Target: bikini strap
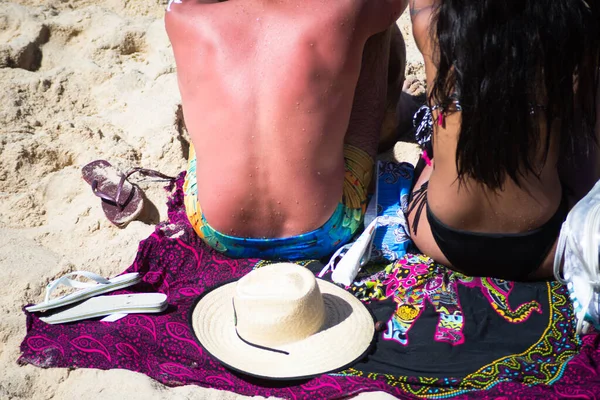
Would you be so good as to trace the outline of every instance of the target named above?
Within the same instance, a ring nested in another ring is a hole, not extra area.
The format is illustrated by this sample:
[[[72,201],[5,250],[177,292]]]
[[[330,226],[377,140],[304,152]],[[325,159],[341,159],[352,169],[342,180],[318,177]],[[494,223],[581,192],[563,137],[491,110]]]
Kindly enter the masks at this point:
[[[424,182],[420,188],[412,192],[407,214],[412,213],[416,208],[416,212],[412,229],[413,234],[417,234],[418,225],[422,211],[426,204],[428,184],[430,182]]]

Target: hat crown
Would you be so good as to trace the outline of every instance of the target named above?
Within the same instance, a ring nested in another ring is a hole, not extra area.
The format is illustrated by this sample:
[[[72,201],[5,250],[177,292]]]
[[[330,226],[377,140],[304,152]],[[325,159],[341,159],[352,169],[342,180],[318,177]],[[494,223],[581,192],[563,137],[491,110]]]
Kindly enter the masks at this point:
[[[236,286],[234,297],[234,304],[236,316],[236,326],[238,333],[244,340],[258,345],[270,347],[302,340],[317,332],[323,325],[325,318],[325,310],[322,296],[313,273],[306,268],[290,263],[283,263],[266,266],[253,271],[239,280]]]

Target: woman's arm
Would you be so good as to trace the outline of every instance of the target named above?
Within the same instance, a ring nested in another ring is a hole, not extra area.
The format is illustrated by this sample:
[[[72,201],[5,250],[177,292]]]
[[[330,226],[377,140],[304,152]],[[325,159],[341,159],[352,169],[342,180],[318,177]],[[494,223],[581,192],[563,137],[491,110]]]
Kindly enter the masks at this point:
[[[596,97],[596,138],[599,144],[600,144],[600,81],[599,79]],[[597,171],[600,171],[600,157],[598,157],[599,159],[596,166],[597,167]]]
[[[438,0],[410,0],[409,5],[410,9],[411,19],[417,15],[422,11],[427,10],[429,10],[434,7]]]
[[[586,149],[582,146],[576,147],[575,152],[570,160],[566,159],[565,155],[561,154],[558,166],[559,176],[563,185],[568,189],[570,197],[570,206],[572,206],[589,192],[594,185],[600,178],[600,83],[599,81],[596,97],[596,116],[595,133],[596,141],[589,144],[589,149]]]
[[[416,44],[424,59],[428,90],[430,89],[435,78],[437,71],[434,55],[435,48],[434,43],[434,37],[432,29],[432,18],[434,9],[440,0],[410,0],[409,4],[411,17],[413,34]]]

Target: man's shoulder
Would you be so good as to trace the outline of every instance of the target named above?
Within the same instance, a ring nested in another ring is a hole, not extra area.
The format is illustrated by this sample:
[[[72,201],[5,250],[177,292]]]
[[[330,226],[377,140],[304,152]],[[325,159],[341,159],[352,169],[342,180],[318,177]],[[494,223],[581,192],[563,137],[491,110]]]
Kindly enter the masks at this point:
[[[228,33],[239,31],[240,25],[235,18],[230,15],[235,13],[234,7],[234,3],[213,1],[179,0],[180,3],[173,2],[165,15],[165,26],[168,34],[172,42],[185,39],[184,42],[188,43],[190,38],[193,38],[196,46],[204,42],[211,43],[215,41],[219,42],[220,37]]]
[[[189,22],[197,19],[203,15],[202,11],[206,8],[207,4],[199,3],[193,0],[171,0],[168,5],[165,15],[165,25],[170,35],[178,27],[180,27]]]
[[[170,0],[166,10],[165,18],[167,21],[172,20],[185,20],[199,17],[207,13],[210,13],[212,8],[219,2],[201,2],[193,0]]]
[[[169,5],[165,14],[165,22],[168,28],[170,24],[201,23],[205,23],[211,20],[214,20],[216,16],[223,13],[227,13],[229,9],[233,8],[235,4],[230,4],[230,2],[219,2],[215,0],[205,0],[201,1],[193,0],[171,0]]]
[[[349,15],[360,15],[364,10],[369,2],[386,2],[391,0],[338,0],[334,1],[312,0],[298,0],[298,4],[275,3],[268,5],[254,1],[227,1],[205,0],[201,1],[195,0],[172,0],[164,17],[168,20],[177,21],[220,18],[228,15],[228,24],[234,25],[238,22],[242,24],[244,20],[243,16],[268,14],[271,19],[275,17],[284,20],[304,15],[310,16],[318,21],[322,16],[328,19],[337,17],[346,19]]]
[[[341,34],[357,35],[364,30],[366,22],[363,17],[366,9],[365,4],[369,2],[385,2],[389,0],[337,0],[333,1],[313,0],[298,0],[299,4],[274,2],[265,4],[254,1],[245,2],[241,0],[211,3],[192,0],[177,0],[181,3],[173,2],[165,17],[165,23],[167,31],[172,40],[180,38],[194,36],[196,41],[205,41],[223,46],[227,43],[251,42],[271,31],[288,38],[290,43],[299,42],[290,38],[318,36],[323,40],[337,40]],[[369,31],[369,36],[373,33]]]

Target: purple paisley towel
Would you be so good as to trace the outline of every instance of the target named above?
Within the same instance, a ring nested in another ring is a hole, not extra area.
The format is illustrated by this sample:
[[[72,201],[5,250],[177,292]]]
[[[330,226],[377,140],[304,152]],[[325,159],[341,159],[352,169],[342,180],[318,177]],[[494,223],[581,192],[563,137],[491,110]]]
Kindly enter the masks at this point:
[[[195,341],[188,325],[188,312],[196,297],[211,286],[242,276],[255,266],[259,260],[230,260],[204,246],[191,229],[182,208],[181,176],[175,192],[169,200],[169,222],[159,225],[151,236],[140,243],[136,259],[127,272],[139,271],[144,275],[143,282],[130,289],[136,292],[158,291],[168,295],[169,308],[162,314],[130,315],[111,324],[92,320],[63,325],[46,325],[33,314],[27,313],[27,334],[22,343],[19,363],[45,367],[95,368],[102,369],[122,368],[143,373],[166,385],[173,386],[192,384],[250,395],[274,396],[295,399],[330,399],[345,398],[365,391],[383,391],[400,398],[507,398],[593,398],[600,393],[600,346],[598,334],[589,334],[582,339],[579,350],[573,357],[578,343],[570,344],[568,334],[560,334],[561,329],[568,331],[570,324],[560,318],[543,333],[551,339],[544,341],[545,349],[527,354],[529,364],[517,360],[510,371],[510,364],[502,364],[504,369],[496,371],[498,380],[478,386],[471,381],[448,378],[393,377],[380,373],[366,373],[362,371],[347,371],[341,374],[327,375],[306,381],[284,383],[253,380],[230,372],[209,356]],[[553,378],[544,383],[537,383],[545,365],[555,365],[561,356],[567,361],[550,374]],[[462,282],[463,286],[475,286],[473,282]],[[521,382],[537,382],[532,386]],[[556,289],[553,295],[562,296]]]

